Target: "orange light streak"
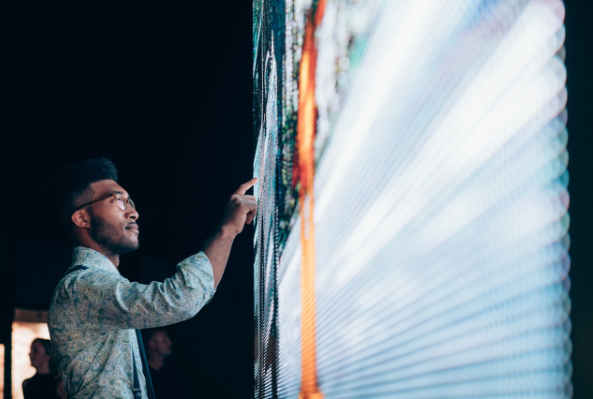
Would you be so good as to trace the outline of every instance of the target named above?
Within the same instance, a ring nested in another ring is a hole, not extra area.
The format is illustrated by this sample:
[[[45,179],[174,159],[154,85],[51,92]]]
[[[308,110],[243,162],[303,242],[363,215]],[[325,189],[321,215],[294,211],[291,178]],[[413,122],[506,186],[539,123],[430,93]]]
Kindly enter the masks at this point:
[[[314,178],[315,172],[314,143],[316,128],[317,113],[315,95],[316,80],[317,46],[315,42],[315,30],[322,20],[325,8],[325,0],[320,0],[315,13],[311,10],[306,22],[302,57],[300,66],[299,85],[299,103],[297,127],[298,167],[299,184],[299,211],[301,219],[301,242],[302,250],[301,271],[302,327],[302,371],[300,399],[322,399],[323,395],[318,387],[316,360],[316,322],[315,279],[314,200]]]

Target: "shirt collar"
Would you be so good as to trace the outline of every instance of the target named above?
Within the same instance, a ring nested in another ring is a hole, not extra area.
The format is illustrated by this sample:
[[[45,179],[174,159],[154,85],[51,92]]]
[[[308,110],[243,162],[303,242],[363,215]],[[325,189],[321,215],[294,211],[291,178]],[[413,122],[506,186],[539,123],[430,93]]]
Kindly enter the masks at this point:
[[[110,260],[105,256],[97,251],[90,248],[81,246],[78,246],[73,249],[72,263],[69,269],[75,266],[80,265],[95,268],[101,269],[110,272],[119,274],[118,270]]]

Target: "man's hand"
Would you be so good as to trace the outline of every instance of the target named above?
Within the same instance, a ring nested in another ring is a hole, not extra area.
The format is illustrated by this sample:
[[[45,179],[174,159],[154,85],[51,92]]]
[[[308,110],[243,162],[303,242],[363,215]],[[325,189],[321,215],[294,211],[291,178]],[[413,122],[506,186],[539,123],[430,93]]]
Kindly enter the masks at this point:
[[[224,212],[221,229],[236,235],[242,232],[245,224],[250,224],[256,216],[257,206],[255,197],[251,195],[245,195],[245,192],[257,182],[257,178],[254,178],[249,181],[241,185],[230,198]]]
[[[212,237],[207,241],[203,250],[210,261],[212,265],[214,280],[214,286],[217,287],[221,279],[227,264],[232,244],[236,235],[241,233],[246,223],[251,223],[255,217],[257,209],[255,197],[250,195],[245,195],[245,192],[257,182],[257,177],[243,184],[242,184],[230,198],[224,212],[222,223]]]

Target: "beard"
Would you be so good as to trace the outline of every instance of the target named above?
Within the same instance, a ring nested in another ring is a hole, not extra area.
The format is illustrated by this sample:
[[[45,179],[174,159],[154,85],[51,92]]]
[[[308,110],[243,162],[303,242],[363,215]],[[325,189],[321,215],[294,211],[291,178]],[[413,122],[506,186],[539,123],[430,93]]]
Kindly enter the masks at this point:
[[[89,233],[92,239],[112,254],[115,255],[119,255],[136,250],[139,246],[139,241],[133,241],[119,232],[117,228],[102,218],[94,214],[91,214],[91,221],[93,225]]]

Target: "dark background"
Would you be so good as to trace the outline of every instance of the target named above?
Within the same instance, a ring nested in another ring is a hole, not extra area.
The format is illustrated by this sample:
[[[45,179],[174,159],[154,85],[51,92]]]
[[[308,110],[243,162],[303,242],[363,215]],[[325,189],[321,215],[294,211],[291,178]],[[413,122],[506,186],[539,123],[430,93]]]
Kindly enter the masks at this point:
[[[572,307],[571,318],[573,327],[571,337],[573,345],[572,349],[574,397],[578,399],[593,398],[593,244],[593,213],[591,209],[593,202],[593,187],[592,183],[593,161],[592,151],[593,147],[592,123],[593,107],[592,95],[593,90],[593,7],[590,2],[577,0],[566,0],[566,54],[568,102],[567,106],[569,139],[568,143],[570,180],[569,189],[571,200],[569,211],[571,218],[570,230],[571,244],[570,254],[572,261],[570,274]]]
[[[251,1],[110,3],[81,1],[66,3],[43,0],[38,2],[2,2],[0,8],[1,66],[1,175],[0,230],[4,248],[0,278],[3,313],[2,341],[8,340],[11,306],[33,309],[47,309],[53,288],[71,262],[66,236],[57,235],[43,216],[41,185],[45,178],[63,164],[103,155],[112,159],[119,171],[120,181],[137,204],[140,215],[141,249],[122,258],[121,273],[131,280],[148,281],[172,276],[177,262],[198,251],[220,221],[226,201],[239,185],[252,177],[253,155],[251,61]],[[195,318],[168,328],[174,344],[174,359],[198,398],[253,398],[253,230],[250,226],[236,239],[225,275],[214,298]]]
[[[65,237],[57,235],[43,216],[40,185],[53,170],[71,162],[102,155],[112,159],[120,171],[120,182],[137,202],[142,230],[140,251],[124,256],[120,270],[131,280],[148,281],[169,276],[179,260],[198,251],[219,222],[226,200],[237,186],[251,177],[253,153],[251,61],[251,0],[207,2],[144,2],[140,4],[94,2],[60,3],[49,1],[0,3],[0,107],[1,161],[0,230],[0,342],[9,340],[12,308],[46,309],[54,286],[68,265],[70,255]],[[592,145],[590,118],[593,88],[593,23],[588,2],[568,1],[566,7],[570,173],[571,215],[573,380],[576,398],[593,398],[593,307],[591,237],[593,192],[591,187]],[[213,300],[194,319],[168,328],[174,343],[174,359],[193,388],[196,398],[253,398],[253,272],[252,231],[250,227],[236,240],[227,271]]]

